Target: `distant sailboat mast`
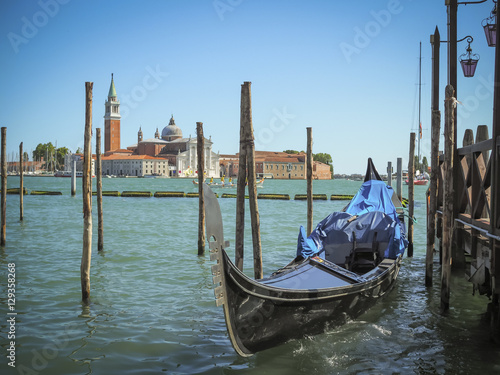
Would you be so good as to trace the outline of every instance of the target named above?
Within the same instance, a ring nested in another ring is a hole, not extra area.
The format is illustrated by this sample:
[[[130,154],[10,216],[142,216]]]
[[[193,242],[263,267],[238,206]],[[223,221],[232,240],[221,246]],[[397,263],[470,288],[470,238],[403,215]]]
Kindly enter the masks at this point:
[[[421,113],[421,59],[422,61],[421,52],[421,41],[420,44],[419,65],[419,97],[418,118],[419,131],[418,140],[418,165],[420,165],[421,155],[421,150],[420,146],[422,135]]]

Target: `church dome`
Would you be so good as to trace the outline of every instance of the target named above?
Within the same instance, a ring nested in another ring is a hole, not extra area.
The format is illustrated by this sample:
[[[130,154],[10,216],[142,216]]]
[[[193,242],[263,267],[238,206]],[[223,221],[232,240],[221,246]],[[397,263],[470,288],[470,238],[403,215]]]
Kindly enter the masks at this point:
[[[182,130],[178,127],[176,126],[175,121],[172,114],[172,116],[167,126],[163,128],[161,137],[165,140],[170,141],[175,139],[182,138]]]

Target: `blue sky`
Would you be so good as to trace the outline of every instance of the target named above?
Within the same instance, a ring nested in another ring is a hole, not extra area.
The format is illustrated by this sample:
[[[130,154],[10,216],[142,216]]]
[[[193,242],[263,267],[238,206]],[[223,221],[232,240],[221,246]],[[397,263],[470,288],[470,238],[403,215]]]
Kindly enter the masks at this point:
[[[108,1],[46,0],[35,1],[2,0],[0,4],[0,58],[1,64],[0,125],[7,127],[8,152],[12,159],[23,141],[25,151],[32,152],[37,144],[49,142],[75,150],[82,146],[85,115],[85,81],[93,81],[93,127],[104,127],[104,106],[113,72],[118,98],[121,102],[121,144],[123,148],[136,143],[138,130],[141,126],[146,138],[153,137],[156,129],[163,130],[172,114],[185,136],[196,135],[196,121],[204,122],[204,135],[212,137],[214,152],[237,153],[239,145],[240,89],[244,81],[252,81],[253,121],[257,150],[306,150],[306,127],[313,127],[313,153],[324,152],[332,156],[336,173],[364,173],[367,158],[372,156],[379,170],[385,171],[386,163],[402,156],[405,168],[408,162],[410,131],[418,132],[418,74],[419,42],[422,41],[422,154],[430,157],[430,117],[431,55],[429,36],[438,25],[443,41],[447,38],[445,0],[328,1],[324,0],[183,0]],[[474,129],[480,124],[489,125],[491,137],[494,49],[487,46],[480,22],[491,14],[493,1],[477,5],[460,5],[458,15],[458,38],[468,35],[475,37],[471,47],[481,58],[474,78],[464,78],[460,70],[458,76],[458,137],[460,144],[466,127]],[[441,104],[446,83],[446,43],[441,45]],[[465,52],[466,41],[457,46],[458,54]]]

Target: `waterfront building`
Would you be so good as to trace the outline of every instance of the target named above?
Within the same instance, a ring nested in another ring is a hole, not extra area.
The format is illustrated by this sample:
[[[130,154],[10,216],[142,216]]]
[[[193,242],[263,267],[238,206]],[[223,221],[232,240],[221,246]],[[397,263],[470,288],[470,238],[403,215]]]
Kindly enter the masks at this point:
[[[122,154],[120,155],[116,155],[102,156],[101,160],[102,166],[102,173],[105,175],[142,177],[147,176],[169,176],[169,168],[168,159],[152,157],[148,155],[130,155]]]
[[[306,164],[307,155],[305,153],[293,154],[289,154],[284,152],[264,151],[255,151],[255,161],[257,177],[261,177],[277,179],[307,179]],[[221,155],[220,161],[222,173],[227,176],[236,177],[238,173],[239,159],[239,154],[233,155],[226,155]],[[317,161],[313,161],[313,179],[331,179],[330,165],[325,164]]]
[[[42,157],[42,161],[23,161],[23,173],[28,174],[40,174],[45,172],[45,162]],[[7,174],[16,174],[20,173],[20,161],[7,161]]]
[[[120,103],[117,98],[117,95],[112,74],[111,82],[110,87],[108,94],[108,99],[105,103],[104,128],[104,152],[114,151],[120,149],[120,123],[121,117],[119,109],[120,109]]]
[[[84,155],[81,153],[73,153],[70,151],[65,155],[64,160],[64,171],[72,171],[73,166],[73,162],[76,161],[76,171],[78,172],[82,172],[83,170],[83,163]],[[96,155],[92,154],[91,169],[91,173],[93,177],[95,174],[95,165]]]
[[[112,75],[111,83],[106,103],[105,128],[105,151],[103,155],[103,174],[136,176],[159,175],[173,177],[197,177],[197,138],[184,138],[182,131],[176,124],[172,114],[168,124],[162,130],[161,135],[157,127],[153,138],[144,139],[144,134],[140,126],[137,136],[137,143],[120,150],[120,114],[119,105]],[[207,178],[220,176],[219,155],[212,151],[213,142],[210,137],[204,139],[205,174]]]

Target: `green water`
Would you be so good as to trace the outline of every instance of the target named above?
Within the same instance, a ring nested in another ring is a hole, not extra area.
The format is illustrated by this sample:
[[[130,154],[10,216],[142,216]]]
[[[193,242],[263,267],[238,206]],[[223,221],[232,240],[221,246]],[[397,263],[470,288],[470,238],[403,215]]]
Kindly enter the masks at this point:
[[[472,296],[472,285],[459,278],[452,278],[451,312],[445,317],[439,314],[439,265],[434,263],[435,288],[424,288],[425,256],[425,187],[416,186],[416,217],[414,257],[404,259],[397,286],[385,299],[357,320],[318,336],[292,342],[245,359],[236,356],[227,337],[222,309],[215,306],[212,287],[209,255],[197,257],[197,236],[198,200],[191,198],[137,198],[103,197],[105,251],[97,253],[97,219],[94,212],[94,228],[91,277],[91,305],[81,304],[80,269],[82,249],[83,219],[80,179],[76,198],[70,196],[70,178],[24,178],[27,189],[62,191],[62,196],[25,196],[25,220],[19,222],[19,197],[9,195],[7,201],[7,246],[0,250],[0,328],[3,353],[0,365],[1,374],[317,374],[483,374],[500,373],[500,349],[489,342],[489,327],[480,322],[488,301],[484,296]],[[299,225],[306,225],[306,201],[259,200],[264,270],[265,275],[285,264],[294,256]],[[161,179],[103,179],[103,190],[198,191],[190,180]],[[10,319],[7,300],[8,264],[15,264],[15,368],[8,366]],[[314,181],[314,193],[335,194],[354,194],[362,182],[335,180],[331,181]],[[306,192],[306,181],[267,181],[259,192],[295,194]],[[235,214],[235,199],[219,199],[223,216],[225,239],[234,242]],[[332,211],[342,209],[346,201],[314,201],[314,223],[318,222]],[[247,216],[246,244],[247,254],[251,253],[250,221]],[[252,275],[252,260],[249,254],[245,259],[245,273]],[[19,178],[9,176],[8,187],[18,187]],[[225,189],[218,192],[236,192]]]

